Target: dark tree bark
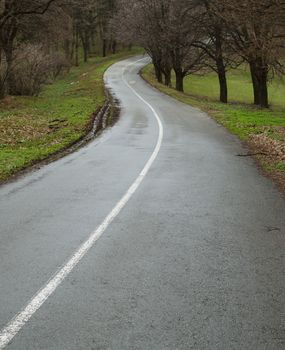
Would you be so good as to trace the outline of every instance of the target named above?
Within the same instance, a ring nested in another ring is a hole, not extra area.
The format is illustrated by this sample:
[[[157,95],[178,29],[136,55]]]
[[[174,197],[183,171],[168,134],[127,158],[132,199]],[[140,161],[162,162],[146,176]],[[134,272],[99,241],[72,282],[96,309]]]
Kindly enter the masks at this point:
[[[227,82],[226,71],[223,60],[222,58],[218,58],[216,63],[217,65],[217,69],[219,81],[220,91],[220,102],[225,103],[229,102],[228,101],[228,91]]]
[[[175,73],[176,77],[176,90],[182,92],[184,92],[184,80],[185,74],[184,76],[183,72],[181,68],[174,68]]]
[[[268,76],[267,69],[265,68],[261,68],[259,71],[258,77],[259,87],[259,98],[260,106],[264,108],[269,108],[268,93]]]
[[[250,68],[253,86],[254,98],[254,104],[260,106],[264,108],[269,108],[268,87],[268,71],[267,67],[262,64],[262,60],[260,59],[256,59],[256,60],[250,63]]]
[[[19,6],[20,0],[19,3],[10,1],[5,1],[3,11],[0,16],[0,28],[4,27],[8,21],[25,16],[30,15],[42,15],[49,10],[50,7],[52,3],[56,2],[56,0],[48,0],[48,1],[40,3],[31,4],[30,8],[23,8]]]
[[[87,61],[88,63],[88,50],[86,44],[83,44],[84,59],[85,64]]]
[[[68,40],[67,38],[64,42],[64,43],[63,47],[64,46],[65,57],[68,61],[70,59],[71,51],[71,47],[69,38]]]
[[[76,27],[75,40],[75,66],[79,67],[79,31],[78,27]]]
[[[250,62],[250,70],[252,82],[253,91],[254,99],[254,103],[255,105],[259,105],[260,103],[259,91],[257,77],[256,66],[254,62]]]
[[[5,88],[5,77],[4,77],[2,72],[0,72],[0,99],[3,99],[4,98],[6,93]],[[2,60],[2,50],[0,46],[0,63]]]
[[[76,26],[73,27],[72,40],[71,45],[70,60],[72,62],[74,62],[74,58],[76,43]]]
[[[215,33],[215,51],[217,71],[218,76],[219,80],[220,92],[220,102],[225,103],[229,102],[228,101],[228,91],[226,73],[226,69],[223,54],[222,35],[222,31],[221,26],[216,25],[214,33]]]
[[[155,74],[156,78],[159,83],[162,83],[163,81],[162,71],[160,65],[156,63],[154,63]]]
[[[84,62],[88,62],[88,60],[90,49],[89,34],[87,30],[83,30],[85,31],[83,33],[82,31],[80,35],[83,49],[84,57]]]
[[[102,56],[105,57],[106,57],[107,53],[107,41],[108,40],[104,39],[102,41]]]
[[[171,86],[171,69],[166,69],[168,68],[164,69],[164,84],[167,86]]]
[[[112,45],[112,53],[115,54],[116,54],[117,44],[116,40],[113,40]]]
[[[10,47],[6,47],[5,52],[7,64],[7,90],[8,94],[13,94],[14,78],[13,69],[12,71],[13,63],[13,49],[10,45]]]
[[[10,94],[13,93],[14,78],[13,73],[14,48],[14,43],[18,30],[17,22],[16,18],[11,18],[8,22],[7,20],[5,27],[1,27],[1,37],[0,35],[2,49],[5,55],[7,65],[4,80],[2,86],[2,90],[1,95],[5,96],[6,93]]]
[[[161,61],[161,57],[156,53],[154,53],[150,56],[152,56],[153,63],[155,71],[155,75],[157,80],[159,83],[163,83],[163,73]]]
[[[90,51],[93,55],[95,53],[96,49],[96,34],[94,30],[92,30],[90,34]]]

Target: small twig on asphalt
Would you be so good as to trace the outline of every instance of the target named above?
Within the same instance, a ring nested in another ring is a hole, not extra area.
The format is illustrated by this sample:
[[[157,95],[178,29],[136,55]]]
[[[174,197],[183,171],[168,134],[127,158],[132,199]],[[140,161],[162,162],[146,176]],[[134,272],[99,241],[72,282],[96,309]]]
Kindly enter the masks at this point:
[[[256,153],[252,153],[244,154],[238,154],[235,156],[242,157],[247,157],[259,155],[263,155],[268,156],[268,153],[260,152]]]

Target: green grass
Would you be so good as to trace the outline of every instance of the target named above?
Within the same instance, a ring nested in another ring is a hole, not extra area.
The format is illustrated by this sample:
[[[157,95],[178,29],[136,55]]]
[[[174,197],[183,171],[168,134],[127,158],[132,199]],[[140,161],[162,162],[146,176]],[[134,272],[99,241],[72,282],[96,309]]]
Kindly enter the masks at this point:
[[[245,67],[242,67],[228,72],[228,82],[229,98],[230,102],[234,102],[250,104],[253,100],[253,95],[251,79],[249,74]],[[203,96],[213,100],[218,100],[219,94],[219,85],[216,73],[210,73],[203,75],[190,75],[185,78],[185,93],[194,95],[195,96]],[[285,84],[281,79],[275,78],[269,85],[269,97],[272,108],[281,108],[285,109]]]
[[[106,98],[104,93],[103,74],[110,65],[123,58],[140,52],[140,50],[136,49],[131,52],[124,52],[104,58],[92,58],[88,63],[72,68],[70,72],[45,88],[38,97],[8,97],[0,102],[0,181],[4,181],[16,172],[65,148],[74,143],[87,133],[92,114],[104,104]]]
[[[249,104],[252,100],[252,94],[249,74],[244,70],[238,70],[228,73],[230,104],[225,104],[218,102],[218,94],[219,90],[217,78],[214,74],[209,74],[201,76],[190,76],[185,79],[185,93],[180,93],[173,89],[158,83],[155,78],[152,65],[148,65],[142,70],[142,75],[149,83],[165,93],[185,103],[201,109],[207,112],[219,122],[243,140],[248,141],[255,135],[264,135],[281,143],[285,143],[285,85],[280,81],[274,81],[270,86],[271,106],[270,110],[257,108]],[[285,165],[277,161],[269,166],[285,173]]]

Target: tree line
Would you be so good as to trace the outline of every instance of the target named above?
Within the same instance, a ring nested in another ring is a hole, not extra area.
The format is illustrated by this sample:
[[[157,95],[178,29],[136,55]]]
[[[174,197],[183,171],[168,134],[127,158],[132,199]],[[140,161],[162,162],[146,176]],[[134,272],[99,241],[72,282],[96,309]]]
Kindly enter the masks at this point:
[[[214,71],[217,75],[220,87],[220,102],[228,103],[228,94],[227,73],[229,69],[237,67],[242,64],[248,64],[253,88],[254,104],[264,107],[269,107],[268,94],[268,82],[276,75],[284,75],[285,21],[285,1],[280,0],[153,0],[119,0],[117,19],[124,18],[117,34],[121,40],[134,41],[143,46],[152,59],[157,80],[167,85],[171,85],[171,72],[174,71],[176,90],[184,91],[184,79],[187,75],[199,72]]]
[[[71,65],[79,65],[81,55],[86,62],[90,56],[100,47],[102,56],[106,56],[109,51],[115,54],[117,45],[114,32],[112,30],[111,19],[116,10],[115,0],[0,0],[0,99],[8,95],[35,95],[39,93],[42,85],[55,78],[61,73],[69,69]]]
[[[119,44],[130,45],[134,43],[143,47],[152,59],[157,80],[171,86],[172,71],[175,73],[175,88],[180,91],[184,91],[184,79],[189,74],[213,71],[217,74],[220,87],[220,102],[228,103],[227,73],[229,69],[236,68],[242,64],[248,65],[253,87],[254,104],[268,108],[268,84],[275,75],[284,75],[285,45],[285,0],[102,0],[0,0],[0,99],[7,95],[29,95],[38,94],[43,84],[59,75],[63,71],[68,70],[72,64],[79,65],[81,55],[85,61],[97,51],[99,45],[103,57],[109,52],[115,53]]]

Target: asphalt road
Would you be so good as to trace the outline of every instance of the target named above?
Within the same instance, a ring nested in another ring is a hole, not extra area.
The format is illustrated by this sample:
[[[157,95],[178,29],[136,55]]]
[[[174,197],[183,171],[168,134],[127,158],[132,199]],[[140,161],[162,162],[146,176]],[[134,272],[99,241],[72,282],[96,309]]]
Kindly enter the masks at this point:
[[[236,157],[246,151],[238,140],[200,111],[173,100],[148,86],[137,74],[146,61],[133,58],[114,65],[106,73],[107,85],[121,102],[122,114],[118,123],[85,148],[24,177],[0,188],[0,329],[0,349],[23,350],[83,350],[138,350],[203,350],[280,350],[285,348],[285,300],[284,265],[285,231],[285,202],[269,180],[260,175],[252,159]],[[87,248],[83,245],[81,259],[74,260],[80,246],[92,234],[98,234]]]

